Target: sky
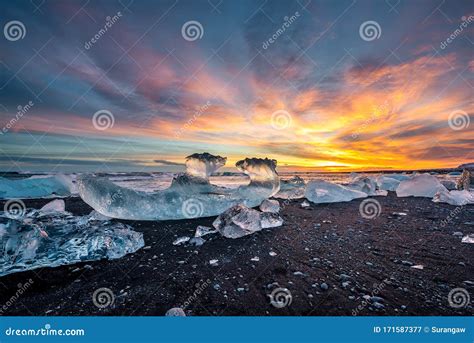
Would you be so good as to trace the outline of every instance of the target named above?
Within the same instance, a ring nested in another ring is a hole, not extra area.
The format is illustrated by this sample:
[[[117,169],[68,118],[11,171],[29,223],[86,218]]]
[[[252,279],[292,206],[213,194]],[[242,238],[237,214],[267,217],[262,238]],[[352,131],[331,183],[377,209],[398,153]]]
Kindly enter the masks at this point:
[[[229,168],[245,157],[267,157],[276,159],[280,170],[347,171],[393,169],[447,168],[474,161],[474,1],[390,1],[228,0],[12,1],[0,0],[0,23],[3,33],[0,37],[0,170],[60,172],[83,171],[140,171],[181,169],[186,156],[200,151],[228,157]]]

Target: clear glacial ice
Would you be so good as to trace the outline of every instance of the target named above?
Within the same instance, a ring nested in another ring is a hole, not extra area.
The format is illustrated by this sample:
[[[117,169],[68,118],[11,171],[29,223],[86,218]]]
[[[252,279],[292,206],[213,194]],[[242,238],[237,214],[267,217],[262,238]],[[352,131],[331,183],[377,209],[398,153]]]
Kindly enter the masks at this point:
[[[139,191],[118,186],[106,178],[86,176],[80,177],[77,181],[79,194],[83,200],[101,214],[115,218],[137,220],[175,220],[180,219],[206,217],[218,215],[234,205],[241,203],[248,207],[258,206],[264,200],[277,193],[280,187],[280,183],[276,168],[276,160],[254,158],[241,160],[235,164],[237,168],[249,176],[250,183],[234,189],[225,188],[212,185],[209,181],[209,176],[226,163],[226,158],[205,153],[189,155],[186,159],[186,173],[176,175],[169,188],[151,193]]]
[[[305,190],[306,185],[304,179],[298,176],[294,176],[294,177],[288,180],[282,180],[280,183],[280,188],[279,192],[274,195],[275,198],[286,199],[297,199],[304,198]]]
[[[55,176],[33,176],[29,178],[14,180],[12,180],[0,177],[0,199],[25,198],[40,198],[60,196],[70,196],[73,186],[72,179],[63,175],[57,175]]]
[[[305,193],[305,197],[310,201],[314,203],[324,203],[345,202],[350,201],[354,199],[360,198],[364,198],[369,195],[363,191],[351,189],[347,187],[337,184],[321,180],[315,180],[308,183],[306,189]]]
[[[47,211],[35,210],[28,210],[21,218],[11,219],[8,213],[0,211],[0,276],[43,267],[52,267],[102,259],[115,259],[120,258],[127,254],[135,252],[144,246],[144,241],[142,233],[136,232],[129,226],[121,223],[114,223],[101,218],[97,219],[94,212],[87,216],[74,216],[68,212],[56,211],[59,207],[57,203],[50,206]]]
[[[461,206],[469,204],[474,204],[474,193],[466,190],[458,191],[460,190],[450,190],[452,191],[445,190],[441,190],[436,193],[433,198],[433,202],[446,203],[456,206]]]
[[[413,176],[409,179],[400,182],[400,183],[396,190],[397,196],[400,197],[414,196],[421,197],[428,197],[433,198],[437,192],[447,192],[447,190],[435,176],[428,174],[421,174]]]
[[[213,223],[213,225],[219,232],[223,236],[227,238],[239,238],[256,232],[266,228],[273,228],[283,225],[283,220],[278,213],[262,212],[249,208],[242,204],[238,204],[230,208],[218,216]]]

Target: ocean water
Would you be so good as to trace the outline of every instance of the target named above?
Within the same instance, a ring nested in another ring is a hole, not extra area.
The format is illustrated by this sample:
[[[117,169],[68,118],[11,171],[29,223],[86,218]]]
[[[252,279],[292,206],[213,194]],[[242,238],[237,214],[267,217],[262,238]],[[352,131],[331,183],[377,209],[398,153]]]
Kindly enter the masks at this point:
[[[164,172],[154,172],[150,173],[144,172],[124,172],[122,173],[103,173],[95,175],[106,177],[118,185],[139,191],[152,192],[165,189],[169,187],[173,178],[178,173]],[[354,175],[350,173],[332,173],[310,172],[279,172],[280,180],[288,180],[296,176],[300,177],[307,182],[316,179],[342,184],[348,184]],[[242,173],[223,172],[225,173],[219,173],[210,177],[211,184],[232,189],[249,183],[249,177]],[[32,177],[46,177],[53,174],[47,174],[25,173],[23,174],[9,173],[1,176],[11,179],[18,179]],[[457,181],[458,175],[440,174],[433,174],[441,180],[448,180]],[[374,177],[382,174],[380,173],[357,173],[357,175],[365,175]],[[81,174],[69,174],[73,179]]]

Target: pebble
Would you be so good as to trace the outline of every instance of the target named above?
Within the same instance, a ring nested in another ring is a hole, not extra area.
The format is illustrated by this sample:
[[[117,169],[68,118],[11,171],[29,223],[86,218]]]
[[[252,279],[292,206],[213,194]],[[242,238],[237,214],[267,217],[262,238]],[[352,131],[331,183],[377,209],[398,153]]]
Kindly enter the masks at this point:
[[[218,265],[218,261],[220,260],[214,259],[213,259],[209,261],[209,264],[212,266],[216,266]]]
[[[383,304],[376,302],[372,304],[376,309],[384,309],[385,307]]]
[[[256,257],[251,258],[251,261],[257,262],[260,261],[259,257],[256,256]]]
[[[270,250],[269,255],[273,257],[277,255],[278,254],[272,251],[271,252]]]
[[[329,288],[327,284],[326,283],[322,283],[320,286],[321,289],[323,290],[327,290]]]

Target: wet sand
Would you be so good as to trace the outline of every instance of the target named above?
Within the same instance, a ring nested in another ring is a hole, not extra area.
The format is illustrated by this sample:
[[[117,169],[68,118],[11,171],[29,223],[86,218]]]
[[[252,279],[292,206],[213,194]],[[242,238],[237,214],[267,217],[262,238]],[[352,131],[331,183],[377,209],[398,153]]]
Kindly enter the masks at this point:
[[[2,315],[163,315],[171,307],[183,307],[187,315],[197,316],[220,315],[310,315],[314,316],[369,315],[473,315],[472,301],[467,307],[455,308],[448,303],[448,294],[452,288],[463,287],[474,300],[474,245],[461,243],[461,238],[452,234],[458,230],[464,235],[474,233],[474,205],[465,206],[455,211],[452,220],[445,222],[457,207],[444,204],[437,204],[426,198],[398,198],[392,193],[387,197],[377,197],[383,211],[375,219],[364,219],[359,212],[360,199],[345,203],[312,205],[308,208],[301,208],[302,199],[288,202],[279,201],[283,208],[281,214],[285,222],[282,227],[269,229],[238,239],[227,239],[218,234],[205,236],[206,243],[199,247],[187,245],[174,246],[172,241],[181,236],[192,236],[198,225],[210,226],[216,217],[188,220],[157,222],[135,221],[123,221],[144,234],[146,248],[117,260],[103,260],[53,268],[44,268],[0,277],[0,306],[9,303]],[[92,298],[94,291],[103,287],[109,288],[114,293],[114,304],[101,309],[94,305]],[[271,305],[269,296],[275,288],[287,288],[292,302],[280,308]],[[65,209],[77,215],[88,214],[92,209],[79,198],[67,198]],[[16,301],[8,302],[18,289],[18,284],[25,284],[30,279],[34,282]],[[38,208],[51,200],[25,200],[27,207]],[[209,260],[219,260],[215,266],[210,265]],[[414,269],[412,265],[423,265],[424,269]],[[367,300],[367,295],[381,297]],[[407,216],[395,214],[403,211]],[[251,261],[256,256],[260,261]]]

